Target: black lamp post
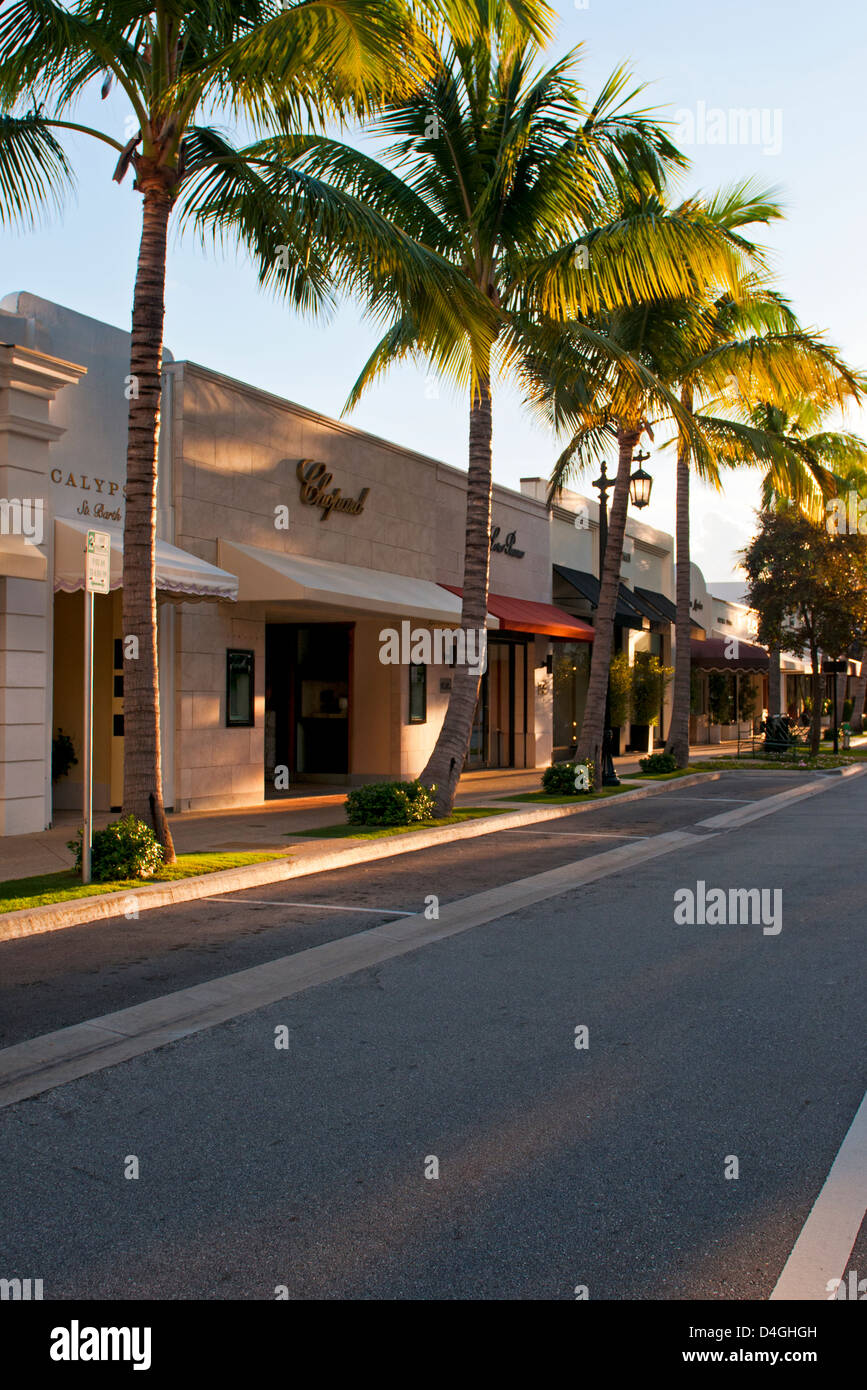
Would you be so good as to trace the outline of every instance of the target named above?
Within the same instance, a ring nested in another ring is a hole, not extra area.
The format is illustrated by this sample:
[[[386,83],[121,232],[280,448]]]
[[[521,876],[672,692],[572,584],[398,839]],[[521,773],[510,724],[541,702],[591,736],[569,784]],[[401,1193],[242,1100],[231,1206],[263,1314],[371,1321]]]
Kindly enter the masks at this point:
[[[608,478],[606,462],[603,457],[600,476],[590,484],[599,491],[599,582],[601,590],[608,537],[608,493],[615,484],[615,480]],[[614,767],[612,753],[612,735],[610,712],[610,672],[607,683],[602,752],[602,786],[619,786],[620,782]],[[633,505],[641,509],[649,503],[653,479],[641,466],[651,456],[640,451],[632,459],[640,466],[630,479],[630,494]]]

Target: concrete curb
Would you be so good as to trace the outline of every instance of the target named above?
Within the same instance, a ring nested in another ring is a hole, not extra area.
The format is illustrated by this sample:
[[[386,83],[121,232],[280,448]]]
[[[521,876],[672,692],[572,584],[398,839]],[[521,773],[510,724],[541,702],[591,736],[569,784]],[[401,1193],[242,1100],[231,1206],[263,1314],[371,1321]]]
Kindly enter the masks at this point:
[[[0,914],[0,941],[17,939],[126,915],[134,903],[138,912],[294,879],[497,832],[578,814],[591,814],[596,809],[665,793],[671,788],[682,788],[721,778],[725,773],[713,771],[696,773],[673,781],[638,785],[634,790],[581,805],[527,807],[527,811],[508,811],[488,818],[370,841],[294,861],[283,858],[160,884]]]

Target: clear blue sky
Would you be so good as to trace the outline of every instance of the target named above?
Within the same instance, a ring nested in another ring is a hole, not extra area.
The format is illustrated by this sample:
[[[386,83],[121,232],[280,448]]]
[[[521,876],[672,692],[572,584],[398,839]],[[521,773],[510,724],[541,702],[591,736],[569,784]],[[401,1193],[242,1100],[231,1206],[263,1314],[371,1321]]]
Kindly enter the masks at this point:
[[[780,283],[806,324],[822,328],[855,366],[867,367],[867,297],[863,264],[867,203],[863,150],[865,18],[859,0],[731,0],[721,6],[708,0],[589,0],[587,7],[559,0],[560,27],[548,55],[584,43],[583,77],[592,94],[614,67],[626,61],[648,89],[643,99],[674,119],[679,112],[737,108],[760,108],[781,139],[755,144],[695,144],[685,149],[695,163],[683,187],[709,189],[749,176],[783,188],[788,220],[767,233]],[[307,323],[258,290],[252,269],[233,255],[220,258],[175,234],[170,251],[165,341],[177,358],[190,358],[331,415],[337,415],[375,339],[355,307],[346,305],[329,325]],[[67,143],[80,182],[75,200],[39,232],[5,238],[0,294],[25,289],[121,327],[128,328],[141,205],[128,180],[120,188],[110,180],[115,156],[108,147],[74,136]],[[436,399],[422,367],[396,370],[350,418],[360,427],[465,468],[466,404],[443,385]],[[692,509],[694,557],[710,580],[730,579],[736,550],[749,539],[757,493],[754,474],[730,481],[722,498],[696,485]],[[552,439],[527,421],[516,399],[502,391],[495,403],[495,477],[514,488],[523,475],[546,476],[558,449]],[[670,453],[665,450],[648,465],[655,477],[654,500],[642,519],[665,530],[673,530],[674,494]],[[116,92],[103,104],[96,97],[80,108],[80,120],[111,124],[120,137],[128,113]],[[854,418],[849,424],[865,432],[867,420]]]

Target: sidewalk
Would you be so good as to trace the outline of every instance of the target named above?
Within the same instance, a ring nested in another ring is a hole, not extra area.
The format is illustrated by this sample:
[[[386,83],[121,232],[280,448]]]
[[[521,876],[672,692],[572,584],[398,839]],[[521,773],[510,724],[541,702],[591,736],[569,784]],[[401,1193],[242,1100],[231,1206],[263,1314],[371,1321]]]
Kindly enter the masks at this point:
[[[297,833],[343,822],[347,787],[323,786],[314,790],[308,787],[284,797],[246,808],[170,815],[169,820],[177,853],[220,851],[286,851]],[[73,864],[65,842],[74,836],[80,823],[79,813],[62,811],[50,831],[0,838],[0,881],[59,871]],[[506,805],[502,798],[540,790],[542,769],[510,769],[464,773],[459,785],[455,806]],[[736,751],[737,744],[699,745],[691,749],[691,759],[697,762]],[[618,774],[638,772],[639,754],[614,759]],[[117,813],[102,812],[94,816],[95,829],[117,818]],[[296,844],[296,853],[311,849],[318,842],[306,837]]]

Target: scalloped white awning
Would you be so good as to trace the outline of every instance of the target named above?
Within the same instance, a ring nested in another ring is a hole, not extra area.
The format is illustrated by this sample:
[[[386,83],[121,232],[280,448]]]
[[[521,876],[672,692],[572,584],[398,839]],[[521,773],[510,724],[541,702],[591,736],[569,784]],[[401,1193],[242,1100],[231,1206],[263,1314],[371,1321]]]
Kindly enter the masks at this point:
[[[17,534],[0,534],[0,576],[41,580],[45,579],[47,571],[47,561],[45,555],[36,544]]]
[[[165,541],[156,540],[156,585],[159,593],[179,601],[237,600],[239,586],[237,576],[219,568]],[[88,530],[106,531],[111,537],[110,589],[122,587],[123,551],[123,533],[120,528],[102,523],[97,519],[91,521],[69,518],[55,518],[55,533],[54,589],[66,592],[73,592],[84,588],[85,537]]]

